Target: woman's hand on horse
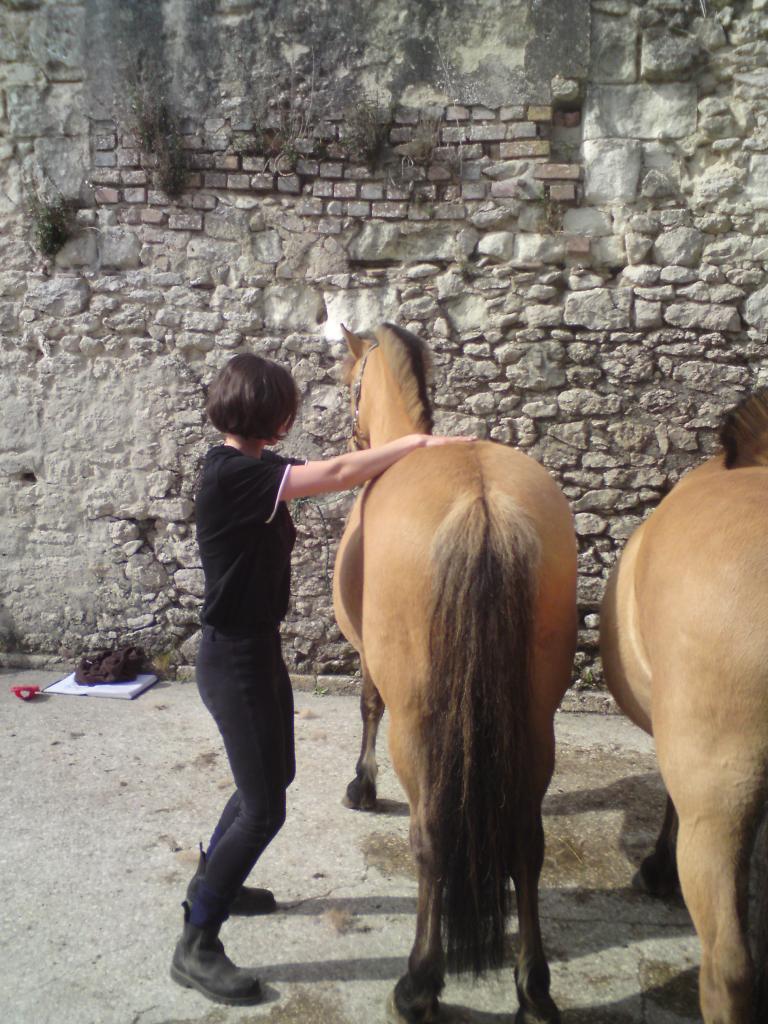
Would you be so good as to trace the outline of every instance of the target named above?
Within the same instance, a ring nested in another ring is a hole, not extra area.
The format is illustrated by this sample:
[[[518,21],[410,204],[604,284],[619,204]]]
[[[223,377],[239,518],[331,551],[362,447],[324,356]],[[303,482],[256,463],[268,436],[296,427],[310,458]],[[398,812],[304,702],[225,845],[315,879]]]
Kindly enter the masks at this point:
[[[447,444],[464,443],[469,443],[479,440],[475,435],[458,435],[454,436],[434,435],[423,435],[415,434],[413,435],[407,435],[406,439],[411,438],[418,441],[415,447],[431,447],[442,446]]]
[[[291,466],[286,475],[280,497],[286,501],[301,497],[350,489],[377,476],[403,457],[418,448],[442,446],[448,444],[465,443],[477,440],[474,436],[461,436],[451,437],[422,434],[412,434],[401,437],[382,445],[333,457],[322,461],[312,461],[303,465]]]

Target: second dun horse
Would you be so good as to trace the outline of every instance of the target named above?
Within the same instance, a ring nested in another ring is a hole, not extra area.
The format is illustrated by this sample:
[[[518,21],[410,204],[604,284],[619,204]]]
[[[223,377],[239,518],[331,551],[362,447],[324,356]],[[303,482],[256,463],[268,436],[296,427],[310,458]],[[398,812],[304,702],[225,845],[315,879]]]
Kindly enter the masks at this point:
[[[630,539],[609,582],[601,612],[601,652],[608,686],[627,715],[655,738],[660,768],[669,796],[665,819],[655,852],[642,863],[639,881],[654,894],[667,895],[679,883],[701,943],[700,1000],[705,1024],[764,1024],[768,1019],[768,866],[764,844],[755,845],[768,805],[768,392],[751,396],[727,416],[721,432],[722,452],[685,476]],[[753,867],[752,951],[748,940],[750,859]]]
[[[376,733],[385,704],[390,714],[389,744],[393,764],[409,800],[411,848],[419,871],[416,934],[407,969],[393,993],[396,1013],[409,1023],[435,1021],[445,972],[442,931],[446,938],[448,968],[479,973],[502,964],[511,879],[515,882],[520,935],[516,974],[520,1024],[554,1024],[560,1017],[549,993],[549,970],[542,945],[538,909],[538,883],[543,857],[541,805],[554,765],[553,715],[570,681],[576,630],[576,546],[570,511],[564,496],[545,470],[521,452],[486,441],[472,444],[416,450],[363,489],[350,515],[336,560],[334,603],[340,628],[361,655],[363,740],[356,776],[347,791],[347,805],[368,810],[376,806]],[[351,354],[348,379],[353,389],[356,445],[377,445],[407,433],[431,431],[432,416],[426,388],[427,352],[420,339],[387,323],[366,340],[345,331]]]

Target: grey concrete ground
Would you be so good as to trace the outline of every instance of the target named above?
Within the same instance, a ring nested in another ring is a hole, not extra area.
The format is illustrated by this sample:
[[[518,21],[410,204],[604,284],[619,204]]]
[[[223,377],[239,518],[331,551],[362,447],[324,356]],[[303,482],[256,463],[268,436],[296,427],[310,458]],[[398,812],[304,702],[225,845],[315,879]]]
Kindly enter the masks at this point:
[[[268,1000],[249,1010],[220,1007],[170,981],[167,968],[181,922],[180,900],[195,863],[197,841],[207,836],[229,792],[227,765],[213,724],[202,707],[193,684],[160,683],[133,702],[46,695],[24,704],[8,691],[17,682],[51,682],[55,672],[0,673],[0,808],[2,815],[0,929],[0,1019],[5,1024],[373,1024],[386,1021],[386,999],[403,968],[414,936],[415,880],[407,845],[408,809],[388,761],[384,731],[380,747],[382,812],[366,815],[345,810],[339,800],[352,773],[359,743],[358,707],[355,698],[297,692],[298,777],[290,792],[288,822],[250,880],[274,888],[281,910],[269,918],[230,918],[221,934],[235,963],[260,966]],[[559,761],[546,806],[547,859],[541,887],[543,929],[552,969],[552,993],[563,1011],[563,1024],[678,1024],[699,1019],[696,996],[697,942],[684,907],[650,900],[629,889],[635,867],[654,839],[664,804],[650,741],[618,716],[559,714]],[[516,1005],[511,966],[478,982],[450,977],[443,998],[475,1024],[512,1024]],[[515,921],[510,922],[510,953],[515,945]]]

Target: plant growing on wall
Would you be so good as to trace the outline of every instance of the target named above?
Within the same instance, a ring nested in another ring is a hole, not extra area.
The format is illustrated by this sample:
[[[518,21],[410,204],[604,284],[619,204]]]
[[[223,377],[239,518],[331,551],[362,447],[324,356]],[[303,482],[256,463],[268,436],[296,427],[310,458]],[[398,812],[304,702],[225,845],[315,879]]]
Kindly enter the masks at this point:
[[[363,95],[345,108],[344,133],[340,144],[351,158],[363,161],[372,169],[379,166],[388,143],[390,130],[393,122],[393,110],[391,104],[382,104],[378,99]]]
[[[72,205],[59,194],[49,196],[37,191],[34,187],[30,186],[27,193],[27,204],[28,214],[31,222],[34,246],[41,255],[52,258],[71,237],[74,211]]]
[[[154,181],[170,198],[177,198],[181,193],[185,184],[186,160],[182,136],[178,120],[171,109],[164,85],[155,74],[145,72],[140,65],[131,79],[129,93],[133,127],[143,150],[158,157]]]

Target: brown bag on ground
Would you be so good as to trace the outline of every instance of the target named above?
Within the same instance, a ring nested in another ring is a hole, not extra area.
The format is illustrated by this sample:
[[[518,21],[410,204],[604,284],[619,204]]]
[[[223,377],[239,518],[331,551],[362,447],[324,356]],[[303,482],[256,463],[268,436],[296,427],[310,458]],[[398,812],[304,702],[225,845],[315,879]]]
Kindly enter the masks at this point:
[[[83,656],[77,666],[75,673],[75,682],[81,685],[91,685],[131,681],[147,670],[147,659],[144,651],[141,647],[130,646],[113,650],[104,650],[92,655]]]

